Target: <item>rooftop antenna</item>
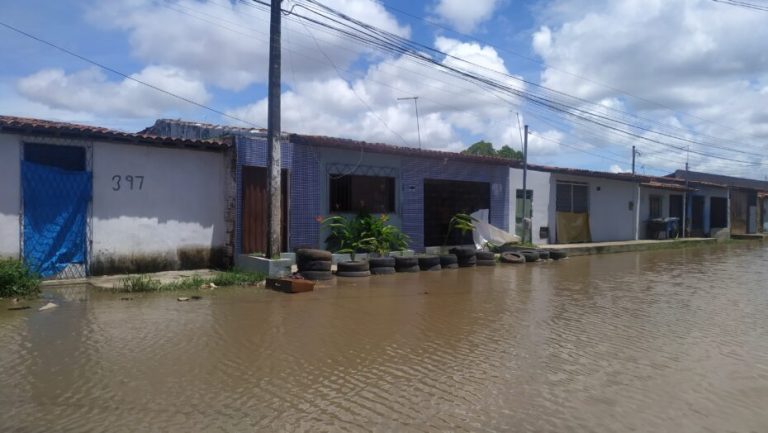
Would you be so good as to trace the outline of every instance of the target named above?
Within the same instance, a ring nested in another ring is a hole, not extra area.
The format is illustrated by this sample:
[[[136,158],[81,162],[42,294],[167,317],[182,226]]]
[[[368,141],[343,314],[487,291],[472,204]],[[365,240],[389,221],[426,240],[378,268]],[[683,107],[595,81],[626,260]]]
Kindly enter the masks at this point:
[[[420,124],[419,120],[418,103],[418,96],[413,96],[411,97],[405,97],[397,98],[398,101],[409,100],[413,100],[414,102],[416,115],[417,129],[419,148],[420,150],[422,147],[420,133]]]

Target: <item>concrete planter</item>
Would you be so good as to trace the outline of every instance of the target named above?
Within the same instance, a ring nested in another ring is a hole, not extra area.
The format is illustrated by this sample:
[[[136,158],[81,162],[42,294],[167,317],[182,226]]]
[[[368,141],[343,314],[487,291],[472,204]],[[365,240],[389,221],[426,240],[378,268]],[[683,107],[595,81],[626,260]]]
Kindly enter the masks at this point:
[[[291,265],[295,265],[296,263],[296,253],[290,252],[286,252],[288,253],[280,253],[280,258],[283,259],[290,260]]]
[[[274,259],[269,259],[262,257],[242,254],[235,257],[235,266],[240,269],[250,272],[257,272],[262,273],[270,277],[282,277],[291,275],[292,260],[288,258]]]

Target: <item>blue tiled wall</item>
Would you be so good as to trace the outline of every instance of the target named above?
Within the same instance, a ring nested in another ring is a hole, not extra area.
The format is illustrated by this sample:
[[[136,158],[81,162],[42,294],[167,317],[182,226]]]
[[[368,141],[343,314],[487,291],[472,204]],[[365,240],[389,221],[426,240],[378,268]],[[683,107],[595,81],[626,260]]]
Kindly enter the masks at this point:
[[[445,162],[431,158],[401,157],[401,165],[398,194],[399,212],[403,231],[412,238],[412,249],[424,250],[423,223],[424,219],[423,196],[424,179],[436,179],[487,182],[491,184],[491,224],[508,230],[508,167],[459,162]],[[327,181],[323,164],[333,163],[335,151],[284,142],[282,146],[282,167],[289,169],[290,177],[289,218],[289,249],[304,246],[319,246],[319,224],[315,218],[328,212],[321,200],[323,184]],[[237,192],[236,251],[240,252],[242,193],[241,177],[242,165],[266,167],[266,139],[238,137],[237,142],[238,161],[237,166]],[[370,154],[368,163],[374,163],[377,156]]]
[[[434,159],[404,157],[403,162],[401,195],[403,231],[411,237],[413,249],[422,250],[424,246],[424,232],[423,228],[424,216],[424,179],[432,179],[486,182],[491,183],[491,206],[490,223],[507,231],[509,218],[508,193],[508,167],[451,161],[444,162]]]

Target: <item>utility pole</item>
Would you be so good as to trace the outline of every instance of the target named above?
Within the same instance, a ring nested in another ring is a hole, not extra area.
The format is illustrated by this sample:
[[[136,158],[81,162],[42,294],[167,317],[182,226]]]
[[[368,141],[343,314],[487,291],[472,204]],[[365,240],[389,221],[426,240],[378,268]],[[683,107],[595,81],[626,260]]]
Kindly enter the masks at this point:
[[[528,195],[527,186],[527,164],[528,142],[528,125],[524,125],[524,141],[523,160],[523,201],[522,216],[523,234],[523,238],[522,240],[524,244],[527,238],[528,230],[528,223],[526,222],[527,216],[527,199]]]
[[[689,168],[689,154],[688,152],[686,156],[685,171],[685,190],[683,196],[683,214],[682,233],[682,237],[686,239],[687,219],[687,212],[688,202],[687,198],[688,194],[688,187],[689,183],[688,178],[689,178],[688,174]],[[689,151],[689,146],[687,150]]]
[[[267,150],[268,186],[267,246],[268,259],[280,254],[281,246],[281,210],[282,206],[281,175],[281,150],[280,146],[281,130],[281,6],[281,0],[271,0],[270,40],[269,57],[268,88]]]
[[[636,173],[635,168],[636,152],[636,148],[633,144],[632,149],[632,173],[633,175]]]
[[[421,139],[420,134],[420,125],[418,107],[418,96],[414,96],[412,97],[407,97],[397,98],[398,101],[407,100],[412,100],[414,101],[416,117],[417,127],[418,141],[420,150],[422,147]]]

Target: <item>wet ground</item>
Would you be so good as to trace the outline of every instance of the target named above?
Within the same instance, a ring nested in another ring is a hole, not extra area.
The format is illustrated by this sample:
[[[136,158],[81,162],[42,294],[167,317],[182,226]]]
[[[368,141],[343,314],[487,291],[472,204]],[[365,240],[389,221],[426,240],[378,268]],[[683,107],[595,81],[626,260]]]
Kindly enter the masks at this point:
[[[218,289],[197,302],[176,302],[176,294],[118,295],[73,289],[55,294],[62,306],[46,312],[0,310],[0,432],[105,431],[265,431],[482,432],[486,431],[585,432],[768,432],[768,251],[760,243],[570,258],[564,261],[344,280],[307,294],[289,295],[258,289]]]

